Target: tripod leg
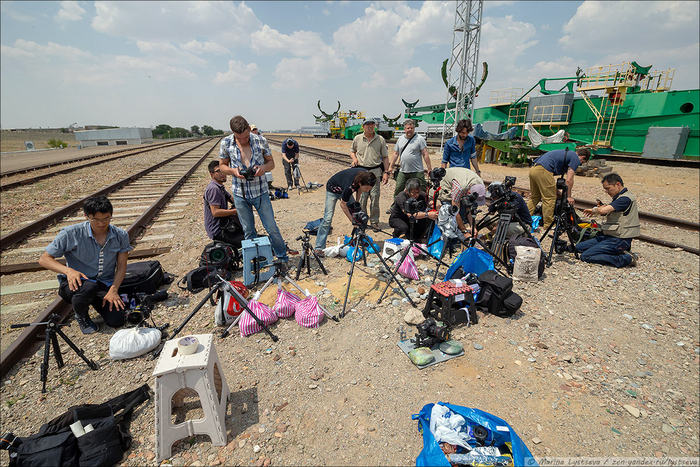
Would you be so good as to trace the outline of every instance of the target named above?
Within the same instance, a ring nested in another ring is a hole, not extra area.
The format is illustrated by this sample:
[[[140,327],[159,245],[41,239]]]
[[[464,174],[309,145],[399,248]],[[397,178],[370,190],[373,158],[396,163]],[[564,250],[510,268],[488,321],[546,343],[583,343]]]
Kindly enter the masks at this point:
[[[77,355],[83,359],[90,369],[94,370],[98,370],[98,365],[93,361],[87,358],[82,350],[75,345],[64,332],[57,328],[56,333],[61,336],[62,339],[68,344],[70,348],[74,350]]]
[[[305,258],[307,254],[306,249],[304,249],[297,268],[296,275],[296,280],[299,280],[301,270],[303,267]]]
[[[40,379],[42,383],[42,393],[46,393],[46,386],[48,373],[49,359],[51,337],[52,329],[47,326],[46,331],[43,360],[40,371]]]
[[[395,275],[400,267],[403,263],[412,245],[407,246],[401,253],[400,259],[396,264],[394,268],[393,275]],[[379,304],[383,300],[384,296],[388,289],[392,281],[388,280],[387,279],[387,283],[384,289],[377,302]]]
[[[311,273],[311,256],[310,254],[306,254],[306,263],[307,273],[310,277]]]
[[[321,260],[314,250],[312,250],[312,252],[324,275],[328,275],[328,273],[323,264]]]
[[[258,318],[255,314],[249,307],[246,300],[239,293],[229,282],[223,281],[223,285],[228,291],[244,308],[245,312],[249,313],[256,323],[261,326],[266,333],[270,336],[274,343],[280,339],[272,333],[264,322]],[[226,337],[231,327],[222,334],[222,338]]]
[[[447,248],[447,244],[449,239],[445,239],[445,242],[443,246],[439,260],[439,263],[437,264],[432,282],[434,284],[437,278],[438,272],[441,263],[442,265],[443,263],[443,259],[445,255]]]
[[[343,307],[339,317],[343,318],[345,315],[345,313],[348,296],[355,265],[357,254],[359,247],[358,242],[356,242],[354,251],[353,252],[353,256],[351,264],[351,268],[349,274],[348,282],[345,295]]]
[[[58,369],[64,367],[64,362],[62,356],[60,348],[56,334],[59,330],[57,327],[55,330],[56,331],[51,333],[51,341],[54,353],[54,356],[56,360]]]
[[[395,274],[391,273],[391,278],[397,283],[399,287],[403,292],[411,305],[412,305],[415,309],[416,305],[410,297],[408,293],[404,288],[400,281],[398,279]],[[391,272],[391,271],[388,265],[382,257],[380,253],[376,251],[373,253],[375,253],[382,263],[387,270]]]

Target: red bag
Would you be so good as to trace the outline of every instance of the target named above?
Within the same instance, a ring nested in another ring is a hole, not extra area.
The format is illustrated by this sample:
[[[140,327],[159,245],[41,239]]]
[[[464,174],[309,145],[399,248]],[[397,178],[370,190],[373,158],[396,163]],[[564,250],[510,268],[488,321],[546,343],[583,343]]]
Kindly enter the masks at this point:
[[[242,305],[230,294],[225,290],[224,292],[219,294],[215,310],[215,324],[219,326],[229,326],[240,314],[244,309]],[[230,281],[231,285],[239,292],[244,299],[247,299],[249,295],[249,291],[241,281]]]
[[[277,321],[278,319],[277,315],[266,305],[255,300],[248,302],[248,306],[253,313],[267,326]],[[239,321],[239,328],[241,337],[245,337],[261,331],[263,329],[248,312],[244,312]]]

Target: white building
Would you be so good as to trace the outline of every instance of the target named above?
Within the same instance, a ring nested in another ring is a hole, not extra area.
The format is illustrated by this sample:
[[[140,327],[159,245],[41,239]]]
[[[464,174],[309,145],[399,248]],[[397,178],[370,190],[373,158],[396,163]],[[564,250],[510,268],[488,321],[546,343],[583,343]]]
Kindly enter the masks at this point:
[[[152,132],[150,128],[135,128],[127,128],[107,129],[93,130],[75,131],[75,137],[82,147],[128,145],[147,144],[153,142]]]

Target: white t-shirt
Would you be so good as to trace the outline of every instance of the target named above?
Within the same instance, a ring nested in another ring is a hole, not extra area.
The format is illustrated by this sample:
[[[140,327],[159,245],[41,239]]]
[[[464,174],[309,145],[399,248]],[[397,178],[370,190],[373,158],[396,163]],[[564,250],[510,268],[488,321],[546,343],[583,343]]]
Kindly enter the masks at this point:
[[[409,140],[403,135],[400,136],[395,145],[394,150],[400,154],[400,172],[406,173],[419,172],[424,172],[423,161],[421,153],[427,146],[425,139],[420,135],[416,134],[402,153],[401,151]]]

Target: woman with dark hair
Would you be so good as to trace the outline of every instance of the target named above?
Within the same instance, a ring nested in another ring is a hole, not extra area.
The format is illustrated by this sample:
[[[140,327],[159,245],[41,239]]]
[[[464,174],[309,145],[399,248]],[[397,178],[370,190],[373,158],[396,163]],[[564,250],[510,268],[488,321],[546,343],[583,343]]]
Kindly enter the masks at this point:
[[[363,168],[354,167],[348,169],[342,170],[331,177],[326,184],[326,198],[325,203],[324,216],[318,231],[315,246],[316,253],[323,256],[323,250],[326,246],[326,242],[334,214],[337,201],[341,201],[341,209],[352,223],[352,216],[347,205],[354,193],[355,201],[359,203],[360,193],[368,193],[376,183],[377,179],[376,175]]]

